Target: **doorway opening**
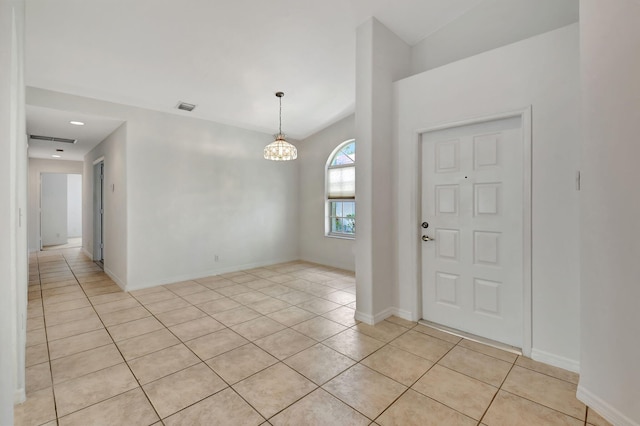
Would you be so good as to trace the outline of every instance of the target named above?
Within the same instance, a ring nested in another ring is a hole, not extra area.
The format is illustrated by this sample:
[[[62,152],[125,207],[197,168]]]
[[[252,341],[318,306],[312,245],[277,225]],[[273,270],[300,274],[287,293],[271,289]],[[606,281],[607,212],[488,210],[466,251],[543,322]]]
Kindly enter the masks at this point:
[[[49,173],[41,173],[40,223],[40,250],[49,250],[82,247],[82,174]]]

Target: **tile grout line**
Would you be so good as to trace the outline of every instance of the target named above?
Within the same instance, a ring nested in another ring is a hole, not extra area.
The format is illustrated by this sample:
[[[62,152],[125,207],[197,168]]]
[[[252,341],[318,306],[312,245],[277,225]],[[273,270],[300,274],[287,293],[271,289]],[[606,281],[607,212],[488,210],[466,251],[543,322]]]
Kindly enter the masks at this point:
[[[44,304],[44,296],[41,288],[41,292],[44,328],[45,333],[45,337],[47,345],[47,354],[49,366],[49,372],[51,380],[51,391],[53,399],[55,419],[57,424],[58,420],[58,407],[53,376],[53,370],[50,350],[48,330],[47,329],[47,319],[46,312]],[[39,256],[37,256],[37,261],[39,274],[40,276],[40,267]],[[43,285],[40,279],[40,288]],[[64,255],[62,257],[66,264],[66,260],[64,260]],[[25,391],[26,389],[26,383],[25,385]],[[69,268],[67,263],[67,268]]]
[[[481,423],[493,404],[497,396],[502,389],[502,387],[506,381],[509,375],[515,366],[515,362],[517,361],[517,357],[512,364],[511,367],[505,376],[497,390],[493,396],[491,400],[480,419],[479,423]]]
[[[522,368],[535,373],[543,375],[550,378],[562,381],[573,386],[576,386],[577,384],[572,382],[550,374],[540,371],[534,369],[523,365],[517,364],[517,359],[514,365],[521,368]],[[521,354],[518,358],[518,359],[522,357],[527,358],[522,355]],[[558,368],[560,367],[555,367]]]
[[[418,379],[414,381],[412,385],[409,386],[380,413],[374,420],[374,423],[378,419],[397,401],[410,390],[412,390],[422,395],[424,395],[413,388],[413,386],[429,372],[435,365],[439,365],[438,363],[456,347],[462,339],[457,343],[455,344],[442,355],[438,359],[432,366],[427,369]],[[424,396],[455,411],[465,416],[470,418],[469,416],[451,407],[447,406],[447,405],[428,396],[425,395]],[[446,341],[433,336],[430,337],[446,342]],[[415,329],[418,325],[416,322],[416,325],[409,330]],[[386,378],[388,376],[383,374]],[[381,375],[382,373],[377,372]]]
[[[159,419],[161,419],[155,408],[144,391],[139,381],[131,369],[120,349],[109,332],[106,326],[97,312],[93,304],[86,293],[85,289],[81,286],[82,290],[85,294],[95,313],[98,318],[103,325],[104,329],[107,333],[112,341],[112,343],[122,358],[124,364],[125,364],[147,400]],[[116,397],[132,390],[131,388],[130,390],[120,393],[104,400],[94,403],[66,415],[70,415],[76,413],[87,408],[108,400],[110,400]],[[78,377],[82,377],[96,372],[92,372]],[[76,276],[73,270],[72,269],[72,273]],[[59,424],[59,418],[57,418],[58,422]]]
[[[375,351],[370,354],[366,357],[359,361],[356,361],[356,364],[359,364],[360,362],[361,361],[372,355],[376,352],[389,344],[391,342],[387,342],[383,341],[383,346],[379,348]],[[322,344],[323,341],[328,339],[334,336],[335,335],[332,335],[320,341],[316,341],[318,340],[312,338],[312,340],[314,340],[317,342],[314,344]],[[416,327],[414,326],[415,327],[408,328],[402,333],[394,338],[394,340],[407,332],[412,329]],[[251,290],[260,292],[261,293],[268,297],[272,297],[272,298],[274,297],[267,294],[260,291],[260,289],[256,289],[258,290],[251,289]],[[315,317],[311,319],[318,318],[318,317],[325,318],[321,316],[323,315],[321,314],[317,314],[319,313],[312,312],[315,316]],[[279,363],[283,363],[285,366],[284,361],[284,360],[289,358],[295,355],[295,354],[293,354],[282,360],[278,360]],[[181,295],[176,293],[170,289],[166,289],[171,292],[178,297],[182,298],[182,296]],[[324,299],[323,297],[322,296],[318,296],[312,293],[307,293],[311,295],[311,296],[318,297]],[[229,286],[234,285],[243,285],[247,282],[242,282],[244,283],[238,283],[232,284]],[[199,309],[197,306],[192,304],[192,303],[188,301],[186,302],[190,304],[190,306],[193,306]],[[355,325],[350,327],[342,331],[346,331],[348,329],[354,329]],[[395,380],[383,374],[383,376],[395,381]],[[313,284],[318,285],[322,285],[324,284],[318,283],[310,283]],[[162,323],[163,327],[165,327],[168,331],[168,327]],[[298,324],[295,324],[292,326],[285,327],[287,328],[291,328],[296,325]],[[293,291],[299,291],[301,290],[294,289],[291,287],[288,288],[292,288]],[[342,307],[347,305],[337,303]],[[154,318],[156,314],[150,313]],[[181,339],[178,338],[178,340],[184,344]],[[255,345],[252,340],[248,342],[251,343]],[[248,305],[243,304],[240,302],[242,305],[246,307]],[[262,316],[266,316],[268,314],[263,314],[261,313]],[[322,387],[316,385],[316,389],[320,387]],[[147,311],[146,306],[142,305]],[[265,337],[269,337],[267,336],[263,336],[260,338]],[[222,355],[222,353],[217,355],[216,356]],[[198,359],[200,359],[204,362],[199,356]],[[268,335],[275,334],[276,333],[272,333]],[[276,283],[276,285],[280,284],[281,285],[280,283]],[[334,302],[330,300],[329,301],[334,303],[336,302]],[[297,330],[293,330],[295,331],[299,333]],[[340,334],[341,332],[337,333],[335,334]],[[303,349],[301,352],[307,349]],[[253,374],[257,374],[259,372],[257,372]],[[136,299],[140,304],[139,300]],[[182,308],[178,308],[175,310],[180,309]],[[287,408],[288,406],[283,409],[283,410]],[[215,291],[216,290],[210,289],[211,290]],[[230,328],[226,326],[224,326],[227,328]],[[357,332],[359,331],[355,330],[353,330]],[[374,338],[374,339],[379,340],[379,339]],[[129,363],[127,362],[125,358],[125,362]],[[291,404],[292,406],[295,402]],[[295,305],[290,305],[293,306],[297,306]],[[334,291],[338,291],[340,290],[336,290]],[[282,309],[286,309],[288,308],[284,308]],[[353,366],[349,367],[352,368]],[[264,370],[259,370],[261,371],[265,370],[263,369]],[[246,380],[246,377],[245,379],[242,380]],[[330,381],[329,379],[327,382]],[[136,297],[134,296],[133,296],[134,298]],[[328,300],[328,299],[326,299],[324,300]],[[332,321],[329,319],[328,319],[328,320]],[[172,331],[170,330],[169,330],[170,332]],[[243,336],[242,336],[243,338],[245,337]],[[295,353],[297,354],[298,353],[300,352]],[[294,370],[294,371],[298,372],[295,370]],[[225,383],[227,383],[226,380]],[[342,401],[343,403],[345,402],[343,401]],[[165,311],[168,312],[170,311]],[[310,336],[305,336],[308,337]],[[367,336],[370,337],[372,336]],[[244,346],[246,345],[241,345]],[[331,349],[333,350],[332,347]],[[181,371],[183,370],[178,370]],[[233,386],[228,386],[231,387]],[[234,298],[233,300],[235,300]],[[205,301],[204,303],[206,303]],[[303,303],[302,301],[301,303]],[[349,303],[351,303],[350,301]],[[336,309],[338,309],[337,307]],[[327,319],[326,317],[325,319]],[[304,322],[303,320],[302,322]],[[342,325],[341,323],[340,325]],[[433,337],[432,335],[431,337]],[[227,352],[229,352],[228,350]],[[224,353],[226,353],[225,351]],[[363,365],[362,363],[361,365]],[[375,371],[374,369],[373,371]],[[173,372],[172,374],[174,374]],[[300,374],[299,372],[298,374]],[[166,377],[165,375],[164,377]],[[286,283],[285,284],[286,286]],[[237,303],[237,300],[236,301]],[[92,304],[93,306],[93,303]],[[206,315],[206,312],[205,313]],[[194,354],[195,356],[195,353]],[[235,392],[235,389],[234,390]]]
[[[188,349],[199,359],[212,370],[214,374],[216,374],[226,385],[227,383],[227,387],[231,389],[241,398],[253,409],[262,417],[265,418],[254,406],[241,395],[238,393],[236,389],[217,373],[207,364],[207,361],[203,360],[194,352],[192,351],[190,347],[177,336],[167,327],[160,321],[165,328],[170,332]],[[225,328],[230,330],[244,339],[247,340],[247,343],[237,347],[221,353],[209,359],[208,360],[212,359],[230,352],[244,346],[251,344],[256,347],[263,351],[265,350],[263,349],[258,346],[252,341],[241,335],[234,330],[222,323],[221,323]],[[236,383],[235,382],[236,385],[241,382],[248,379],[253,376],[275,365],[279,364],[283,364],[285,367],[290,368],[284,361],[276,357],[274,357],[277,361],[277,362],[258,371],[254,373],[249,376],[244,378]],[[316,385],[314,382],[309,380],[312,383],[316,386],[315,389],[308,393],[303,396],[297,400],[290,404],[285,407],[277,413],[272,416],[268,418],[272,418],[280,412],[286,409],[297,402],[301,399],[305,397],[312,392],[320,388],[320,386]],[[217,392],[213,394],[206,397],[201,400],[197,401],[182,409],[177,411],[176,413],[172,413],[169,417],[177,413],[178,412],[182,411],[191,406],[198,403],[205,399],[219,392]],[[243,302],[239,302],[231,297],[222,295],[226,298],[229,298],[241,304],[241,306],[247,307],[247,305],[242,303]],[[270,336],[284,330],[284,329],[272,333],[255,340],[258,340],[262,338]],[[285,359],[287,359],[309,348],[305,348],[300,351],[293,354],[286,358]],[[174,292],[170,289],[167,288],[168,291],[170,291],[180,298],[182,298],[183,297]],[[260,290],[255,290],[251,289],[250,291],[257,291],[261,293],[266,295],[268,297],[275,298],[272,296],[270,296],[264,293],[260,292]],[[239,285],[244,285],[244,283],[237,283],[233,282],[235,283],[228,286]],[[166,376],[164,376],[153,381],[159,380],[172,374],[174,374],[177,372],[174,372]],[[308,380],[305,376],[295,370],[292,370],[303,377]],[[320,314],[317,314],[312,312],[315,316],[314,318],[320,317]],[[190,340],[188,341],[194,340],[197,338],[206,336],[205,334],[204,336],[200,336]],[[257,313],[260,313],[262,317],[266,317],[266,314],[262,314],[259,312]],[[182,371],[190,367],[186,367],[186,368],[177,371]],[[285,326],[285,329],[290,328],[292,328],[288,326]],[[211,317],[211,315],[205,312],[205,314],[206,314]],[[282,284],[276,283],[276,285],[284,285]],[[215,292],[215,290],[208,288],[210,290]],[[191,304],[191,306],[198,307],[195,305]],[[245,321],[241,323],[238,324],[241,324],[249,321]],[[155,314],[151,313],[153,314],[151,315],[155,317]],[[289,307],[294,306],[296,305],[290,305]],[[292,330],[297,332],[298,333],[299,333],[297,330]],[[316,344],[321,343],[316,341]],[[186,301],[190,304],[192,302]],[[288,309],[288,306],[287,308],[282,308],[284,309]],[[136,297],[132,295],[132,297],[134,297],[135,298]],[[182,308],[178,308],[176,310],[180,309]],[[232,309],[228,309],[230,310],[234,309],[233,307]],[[301,333],[300,334],[304,335],[305,334]],[[203,284],[197,283],[201,285]],[[244,293],[240,293],[238,294],[242,294]],[[342,305],[340,306],[344,306],[346,305]],[[171,311],[167,311],[165,312],[169,312]],[[212,317],[214,320],[216,319]],[[155,319],[159,321],[157,318]],[[285,324],[279,323],[283,325]],[[212,334],[214,333],[210,333],[208,334]],[[315,343],[314,345],[311,346],[315,346]],[[264,351],[267,353],[269,352]],[[273,356],[272,354],[269,355]],[[196,293],[191,293],[194,294]],[[138,301],[140,304],[139,300]],[[206,303],[208,302],[203,302]],[[273,311],[276,312],[278,311]],[[218,330],[221,331],[223,330]],[[305,336],[308,337],[310,336]],[[314,340],[316,339],[311,339]],[[219,391],[220,392],[223,390]]]
[[[218,377],[226,384],[226,388],[224,388],[214,393],[194,402],[171,414],[163,418],[156,412],[160,421],[164,424],[163,420],[185,410],[190,407],[206,399],[223,391],[228,388],[230,389],[251,407],[260,416],[266,421],[266,418],[252,405],[247,401],[222,377],[217,373],[208,365],[206,361],[196,354],[186,343],[186,342],[181,339],[161,321],[151,312],[133,295],[130,295],[139,303],[150,313],[152,317],[161,323],[163,327],[173,335],[180,343],[182,345],[193,354],[196,358],[200,360],[200,363],[204,364],[208,368]],[[156,379],[150,382],[145,384],[146,385],[162,379],[192,367],[194,366],[192,365],[166,375]],[[154,409],[155,411],[155,407],[150,400],[143,387],[135,375],[132,370],[132,373],[138,382],[140,387]],[[155,351],[142,356],[146,356],[160,351],[166,349],[166,348]],[[171,292],[180,298],[182,297],[176,293]],[[197,338],[207,336],[203,335],[190,340],[194,340]],[[208,316],[211,317],[207,312],[202,311]],[[125,361],[128,366],[128,362],[125,358]],[[247,345],[248,344],[253,342],[248,341]],[[226,325],[225,328],[230,329]],[[233,349],[230,350],[223,353],[229,352]],[[171,291],[170,288],[166,290]],[[134,358],[135,359],[141,358],[142,357]],[[190,304],[194,307],[195,305]],[[165,312],[170,312],[169,310]],[[212,332],[208,334],[213,334]],[[191,302],[186,301],[189,303]],[[210,358],[213,359],[214,357]],[[177,308],[180,309],[182,308]],[[223,330],[218,330],[221,331]]]
[[[284,361],[318,344],[323,344],[323,346],[327,347],[332,350],[336,350],[332,348],[330,348],[322,343],[323,342],[328,339],[349,329],[353,329],[357,324],[353,326],[349,327],[342,331],[328,337],[320,341],[319,341],[308,336],[303,333],[301,333],[297,330],[293,329],[294,326],[300,324],[298,323],[291,326],[287,326],[284,324],[280,323],[280,324],[285,325],[285,329],[277,331],[273,333],[263,336],[255,340],[259,340],[285,330],[286,329],[291,329],[291,330],[315,341],[315,343],[311,346],[294,353],[281,360],[278,357],[278,362],[258,371],[247,377],[238,382],[239,383],[250,378],[251,377],[258,374],[263,371],[279,363],[284,364],[287,368],[291,368]],[[361,414],[366,418],[370,420],[372,420],[363,413],[361,413],[356,409],[329,392],[326,391],[322,386],[328,382],[333,379],[333,378],[328,380],[322,385],[318,385],[308,378],[301,373],[294,369],[292,369],[292,370],[306,379],[312,383],[316,386],[315,389],[288,405],[282,408],[281,410],[269,417],[269,419],[273,418],[281,412],[285,410],[293,405],[311,393],[319,389],[321,389],[331,395],[339,401],[341,402],[355,411]],[[322,296],[319,297],[311,293],[305,292],[307,291],[297,289],[293,289],[292,287],[288,287],[290,288],[294,291],[301,291],[311,295],[317,298],[321,298],[325,300],[329,300],[321,297]],[[325,318],[321,316],[324,314],[319,314],[314,312],[308,311],[306,311],[311,313],[316,316],[307,320],[308,321],[317,318]],[[334,376],[334,378],[350,369],[353,368],[353,365],[339,373]],[[254,344],[255,341],[248,341],[250,342],[246,344],[241,346],[245,346],[248,344],[252,344],[260,349],[264,351],[265,350]],[[274,296],[270,296],[265,293],[261,292],[260,289],[252,289],[249,291],[257,291],[269,297],[273,297]],[[237,349],[238,348],[235,348],[217,355],[215,356],[219,356]],[[388,344],[387,342],[383,342],[384,344],[383,346],[375,351],[371,354],[367,355],[369,356],[376,352],[380,349]],[[238,285],[243,285],[247,282],[243,283],[238,283],[232,284],[229,286]],[[290,306],[282,309],[287,309],[292,306],[294,306],[298,307],[300,306],[290,304]],[[286,282],[284,283],[277,283],[277,285],[282,285],[286,286]],[[327,318],[324,319],[326,319],[340,325],[343,325],[338,323]],[[406,332],[410,330],[411,329],[406,329],[401,335],[405,334]],[[242,303],[243,302],[239,302],[242,306],[247,307],[247,305]],[[361,362],[351,359],[356,362],[355,363],[354,365],[358,364]],[[313,283],[310,282],[311,284],[322,285],[324,284],[317,283]],[[346,306],[346,304],[338,304],[342,307]],[[269,315],[267,314],[261,314],[263,317]],[[246,402],[255,409],[248,401]],[[233,297],[226,296],[224,297],[231,298]],[[323,313],[325,314],[332,311],[330,311]],[[385,375],[385,377],[387,377],[392,380],[391,378]],[[337,302],[330,301],[329,299],[330,302],[335,303]],[[233,385],[230,385],[231,388],[233,388]],[[305,322],[306,321],[301,321],[300,323]],[[236,301],[237,303],[237,300],[233,299],[231,299]],[[357,332],[359,331],[355,330],[353,330]],[[401,336],[395,336],[397,337],[395,338],[399,337]],[[238,293],[241,294],[245,294],[243,293]],[[301,302],[299,303],[303,303],[305,302]],[[215,357],[211,358],[211,359],[215,358]],[[230,330],[230,327],[226,327],[229,328]],[[244,339],[244,336],[240,336],[243,337]],[[347,358],[349,358],[348,355]],[[353,302],[348,302],[351,303]],[[299,308],[302,309],[304,308]],[[335,308],[338,309],[340,308]],[[278,311],[273,311],[276,312]],[[249,321],[244,321],[247,322]],[[370,337],[372,336],[367,336]],[[375,339],[378,340],[380,339]],[[364,359],[367,357],[363,358]],[[371,370],[374,371],[376,370]]]
[[[258,346],[254,342],[250,340],[238,333],[229,326],[223,323],[221,323],[225,328],[233,332],[247,341],[247,343],[216,355],[212,357],[205,361],[201,358],[184,342],[174,334],[174,336],[180,340],[185,347],[186,347],[208,367],[212,370],[212,372],[218,376],[227,386],[230,389],[244,401],[259,415],[268,422],[267,418],[258,411],[259,410],[255,407],[240,394],[238,392],[233,386],[256,375],[265,370],[278,364],[282,364],[288,368],[292,368],[284,363],[284,360],[280,360],[280,359],[274,356]],[[242,347],[252,345],[256,347],[260,350],[263,351],[273,357],[276,361],[275,363],[268,366],[252,374],[233,384],[233,385],[228,382],[213,369],[207,362],[217,357],[221,356]],[[313,392],[320,387],[314,383],[315,389],[308,393],[303,396],[289,405],[288,405],[278,412],[268,418],[272,418],[280,412],[284,410],[309,394]],[[202,400],[195,402],[184,408],[166,417],[174,416],[177,413],[186,409],[196,404]],[[223,294],[223,298],[228,298],[235,301],[235,302],[240,303],[242,307],[247,307],[247,305],[241,302],[239,302],[231,297]],[[257,291],[263,294],[268,297],[275,298],[272,296],[270,296],[262,292],[258,289],[256,290],[252,289],[248,292]],[[257,340],[266,337],[270,336],[284,330],[284,329],[272,333],[255,340]],[[235,284],[230,284],[228,287],[236,285],[244,285],[244,283],[234,283]],[[203,335],[190,340],[188,341],[194,340],[198,338],[206,336],[207,335]],[[217,321],[216,319],[206,312],[205,312],[208,316]],[[222,390],[204,398],[205,399],[222,391]],[[252,320],[248,320],[234,325],[242,324]],[[259,312],[263,318],[268,314],[263,314]],[[235,309],[236,308],[232,308],[221,312],[223,312]],[[215,292],[216,290],[206,287],[210,290]],[[276,285],[281,285],[283,284],[276,283]],[[302,375],[295,370],[294,370],[298,374]],[[179,297],[183,297],[175,293]],[[192,304],[192,306],[197,307],[197,306]],[[285,329],[290,328],[285,326]],[[170,289],[166,289],[168,290],[174,292]],[[258,279],[262,279],[259,276]],[[238,294],[244,294],[243,292]],[[282,308],[287,310],[288,308]],[[317,318],[317,316],[319,315],[315,314]],[[222,331],[221,329],[217,331]],[[178,371],[183,371],[182,369]],[[162,377],[167,377],[166,375]],[[217,294],[221,293],[216,292]],[[285,325],[280,323],[278,324]],[[209,334],[216,333],[214,332]],[[197,283],[201,285],[203,284]],[[172,332],[171,330],[168,331]],[[175,373],[170,374],[176,374]],[[223,288],[225,287],[220,287]],[[208,302],[203,302],[206,303]],[[290,305],[293,306],[295,305]],[[305,350],[307,349],[302,349]],[[161,379],[156,379],[159,380]]]
[[[331,321],[344,327],[344,324],[339,323],[329,318],[325,318],[323,315],[336,309],[340,308],[345,307],[352,302],[345,304],[336,302],[332,300],[324,298],[329,294],[334,293],[337,291],[344,291],[344,289],[337,289],[333,287],[328,286],[323,283],[319,283],[307,281],[314,286],[318,285],[319,286],[323,286],[335,289],[329,293],[325,293],[324,296],[319,295],[314,293],[310,293],[307,291],[292,287],[287,287],[292,290],[286,293],[282,293],[277,296],[265,293],[260,290],[262,289],[254,289],[245,285],[252,281],[244,281],[246,282],[238,283],[234,282],[228,286],[238,285],[242,285],[248,288],[248,292],[258,292],[268,297],[275,299],[282,300],[277,297],[294,291],[300,291],[306,293],[315,298],[325,300],[333,303],[337,303],[339,306],[336,308],[324,313],[311,312],[314,316],[308,320],[302,321],[292,325],[288,326],[277,321],[275,321],[284,326],[282,330],[276,331],[275,333],[271,333],[265,336],[261,336],[260,338],[267,337],[284,330],[290,329],[298,333],[300,333],[298,330],[293,329],[293,327],[301,323],[315,319],[319,318],[323,318],[327,320]],[[399,335],[394,337],[392,340],[388,341],[381,340],[375,337],[367,335],[366,333],[361,333],[364,335],[382,342],[383,344],[382,346],[366,356],[359,361],[355,361],[354,365],[359,364],[363,365],[365,367],[370,368],[365,365],[361,363],[363,361],[377,352],[387,346],[392,346],[391,342],[405,334],[409,331],[414,329],[417,325],[412,326],[414,327],[409,328],[401,326],[407,329]],[[464,340],[462,339],[457,343],[442,356],[441,356],[439,360],[430,367],[420,378],[415,381],[409,386],[407,388],[400,396],[404,395],[408,389],[412,389],[412,386],[431,369],[435,365],[441,360],[452,350],[457,346],[462,347],[475,353],[481,354],[489,357],[503,361],[503,359],[469,348],[465,347],[459,344]],[[323,339],[324,340],[318,340],[309,336],[304,333],[301,334],[314,341],[314,344],[310,347],[312,347],[318,344],[322,344],[324,346],[328,348],[324,342],[334,336],[340,334],[345,331],[351,329],[359,333],[361,332],[357,328],[357,324],[355,325],[347,326],[346,330],[341,331]],[[337,375],[320,385],[314,383],[315,387],[312,391],[308,393],[285,407],[277,413],[270,417],[271,418],[279,413],[295,404],[302,399],[311,393],[318,389],[322,389],[326,392],[322,386],[329,382],[339,375],[351,368],[353,368],[353,365],[348,368],[342,372],[337,374]],[[182,308],[194,307],[200,311],[205,315],[214,319],[208,312],[202,310],[199,305],[205,304],[206,302],[199,303],[198,305],[194,304],[188,300],[184,299],[184,296],[187,296],[191,294],[197,294],[198,292],[186,294],[187,295],[181,295],[177,293],[170,289],[166,289],[174,295],[185,300],[189,305]],[[264,314],[261,312],[257,312],[262,316],[260,317],[264,317],[271,318],[267,316],[278,311],[285,309],[288,309],[292,307],[296,307],[302,309],[298,305],[292,304],[288,302],[284,302],[289,305],[288,307]],[[278,357],[276,364],[271,364],[276,366],[279,362],[290,368],[285,362],[288,359],[303,351],[309,349],[306,348],[294,354],[289,355],[281,360]],[[508,376],[513,369],[516,364],[517,358],[512,363],[511,367],[503,380],[494,397],[495,398],[499,390],[503,390],[502,387]],[[169,326],[165,325],[161,320],[162,327],[170,331],[169,332],[177,338],[180,343],[185,346],[193,353],[190,348],[186,344],[186,342],[179,338],[170,330],[169,330]],[[260,339],[251,340],[247,339],[248,342],[238,347],[241,347],[248,345],[249,343],[257,347],[261,350],[264,350],[257,345],[253,342]],[[533,371],[537,373],[546,375],[550,377],[555,378],[559,380],[566,381],[557,377],[548,375],[548,374],[537,371],[526,367],[520,366],[521,367]],[[246,307],[250,309],[246,304],[238,301],[229,296],[223,295],[223,297],[233,300],[239,303],[242,307]],[[230,384],[220,377],[223,382],[237,394],[237,393],[233,387],[233,385],[228,385]],[[200,283],[197,283],[207,289],[215,292],[218,294],[222,294],[219,293],[213,288],[208,287]],[[376,370],[372,370],[385,377],[395,381],[395,380],[383,373],[381,373]],[[276,285],[286,286],[286,282],[280,283],[275,281],[271,281]],[[223,323],[221,324],[226,328],[224,329],[229,329],[237,334],[239,334],[229,326],[227,326]],[[158,320],[157,315],[162,314],[160,313],[156,314],[150,313],[150,316],[157,320]],[[211,358],[212,359],[218,356],[222,355],[231,351],[238,348],[231,349],[230,351],[226,351]],[[171,416],[183,410],[196,403],[201,401],[197,401],[185,408],[177,411],[176,413],[172,413]],[[533,402],[555,411],[559,411],[549,407],[547,407],[543,404],[536,403],[535,401],[531,401]],[[387,407],[383,412],[385,411],[397,401],[397,399],[387,406]],[[193,320],[188,320],[180,323],[172,324],[172,326],[178,325],[187,322],[191,321]],[[205,361],[194,353],[194,355],[204,363],[206,364],[206,361]],[[493,402],[493,398],[492,401],[483,415],[483,418]],[[341,402],[352,408],[351,406],[338,398],[337,399]],[[296,280],[308,281],[303,278],[297,277]],[[293,369],[294,371],[307,379],[304,375],[298,372],[297,370]],[[90,299],[90,302],[95,312],[95,306]],[[267,278],[263,278],[257,275],[253,275],[261,279],[269,279]],[[146,309],[149,313],[149,311],[144,304],[140,305]],[[253,374],[257,374],[260,372],[265,370],[263,369]],[[434,336],[429,336],[431,337],[440,340],[439,338]],[[213,370],[213,371],[217,376],[217,374],[209,365],[209,368]],[[250,403],[249,405],[255,410],[255,408]],[[215,395],[215,393],[204,398],[205,399],[210,396]],[[128,366],[128,362],[125,358],[125,362]],[[138,299],[136,298],[136,302],[140,303]],[[181,308],[177,308],[174,310],[183,309]],[[285,272],[281,272],[281,274],[286,274]],[[465,375],[467,374],[457,372],[461,374]],[[173,310],[165,311],[166,312],[170,312]],[[188,280],[196,282],[198,281],[192,280]],[[438,403],[442,404],[442,403],[436,400]],[[585,415],[585,423],[586,421],[586,413]],[[332,350],[336,350],[334,349],[329,347]],[[245,380],[249,377],[242,379]],[[241,395],[239,396],[244,400]],[[303,270],[303,268],[297,270]],[[273,287],[272,285],[267,287]],[[237,294],[243,294],[242,292]],[[213,301],[218,299],[212,299]],[[112,337],[112,341],[115,342]],[[188,341],[193,340],[192,338]],[[264,369],[271,367],[269,366]],[[266,286],[262,288],[267,288]],[[398,323],[394,325],[399,325]],[[470,375],[466,377],[471,377]],[[138,381],[139,386],[141,386]],[[522,399],[527,399],[526,397]],[[359,411],[353,409],[357,412]],[[462,414],[466,416],[463,412]],[[235,309],[233,308],[228,310]],[[238,324],[246,322],[246,321],[243,322]],[[244,401],[249,403],[246,400]],[[205,291],[207,290],[203,290],[203,292]],[[302,304],[303,302],[299,302]],[[240,335],[244,338],[244,336]],[[460,411],[454,410],[458,412]],[[559,412],[563,414],[563,412]],[[388,321],[391,323],[393,322]],[[476,380],[478,379],[473,378]],[[429,333],[423,333],[428,334]],[[294,272],[296,271],[291,271]],[[77,276],[76,279],[77,281]],[[291,281],[286,281],[289,282]],[[224,287],[219,287],[222,288]],[[42,292],[42,287],[41,290]],[[84,292],[84,287],[83,290]],[[85,293],[86,295],[86,290]],[[43,309],[44,311],[44,306]],[[225,311],[220,311],[223,312]],[[106,325],[105,328],[106,330]],[[116,346],[117,348],[117,343]],[[446,368],[448,367],[443,367]],[[183,370],[178,370],[181,371]],[[173,374],[175,373],[170,373]],[[167,376],[162,376],[165,377]]]
[[[544,404],[533,400],[529,398],[525,397],[504,389],[500,388],[499,391],[501,391],[530,402],[537,405],[548,409],[554,412],[562,414],[564,416],[572,418],[579,421],[583,421],[583,420],[572,415],[559,410],[548,406]],[[585,405],[585,409],[589,407]],[[585,412],[585,416],[587,416],[586,415],[586,411]],[[587,418],[585,417],[585,422]]]

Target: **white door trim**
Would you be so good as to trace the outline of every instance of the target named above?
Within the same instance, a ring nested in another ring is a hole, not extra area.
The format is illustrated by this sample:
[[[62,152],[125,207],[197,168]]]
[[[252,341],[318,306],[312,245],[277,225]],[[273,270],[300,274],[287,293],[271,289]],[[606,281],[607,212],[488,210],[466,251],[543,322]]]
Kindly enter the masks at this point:
[[[514,117],[520,117],[522,121],[523,162],[522,166],[523,172],[523,312],[523,333],[522,354],[530,358],[532,349],[532,175],[532,106],[521,109],[485,116],[444,123],[416,130],[414,139],[418,146],[419,158],[421,158],[421,135],[429,132]],[[421,219],[422,175],[422,169],[420,161],[418,165],[416,201],[415,202],[417,217]],[[418,300],[422,300],[422,268],[421,263],[419,259],[416,280]],[[423,245],[417,240],[416,244],[419,248],[417,255],[420,260]],[[419,316],[422,317],[422,303],[419,303]]]
[[[104,190],[104,157],[93,164],[92,171],[92,176],[93,180],[92,191],[93,243],[93,249],[92,260],[97,261],[104,261],[104,221],[105,213]],[[99,173],[99,177],[95,176]],[[98,196],[98,192],[100,192],[99,198]]]

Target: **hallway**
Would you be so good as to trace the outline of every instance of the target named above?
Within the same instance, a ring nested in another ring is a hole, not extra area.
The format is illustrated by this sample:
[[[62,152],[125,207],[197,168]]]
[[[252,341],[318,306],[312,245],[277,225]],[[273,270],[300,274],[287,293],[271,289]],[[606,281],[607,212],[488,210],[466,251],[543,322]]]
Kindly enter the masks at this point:
[[[31,254],[30,269],[27,346],[27,402],[16,407],[16,425],[184,425],[211,424],[444,425],[608,425],[574,397],[578,375],[391,316],[374,327],[354,321],[355,279],[353,273],[304,262],[292,262],[125,293],[77,248]]]

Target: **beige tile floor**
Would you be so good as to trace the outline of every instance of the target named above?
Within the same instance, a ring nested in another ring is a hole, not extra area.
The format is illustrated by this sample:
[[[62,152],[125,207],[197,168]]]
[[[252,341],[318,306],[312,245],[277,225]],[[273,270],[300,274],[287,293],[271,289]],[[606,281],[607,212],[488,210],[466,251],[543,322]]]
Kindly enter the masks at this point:
[[[578,375],[391,316],[374,327],[353,320],[355,303],[354,274],[306,262],[293,262],[125,293],[77,249],[41,252],[31,256],[27,340],[27,401],[15,407],[16,425],[278,425],[607,425],[605,421],[575,398]]]
[[[63,244],[47,246],[43,246],[42,250],[46,251],[51,250],[57,250],[71,248],[78,248],[82,247],[82,238],[80,237],[75,237],[71,238],[68,238],[68,239],[67,243]]]

